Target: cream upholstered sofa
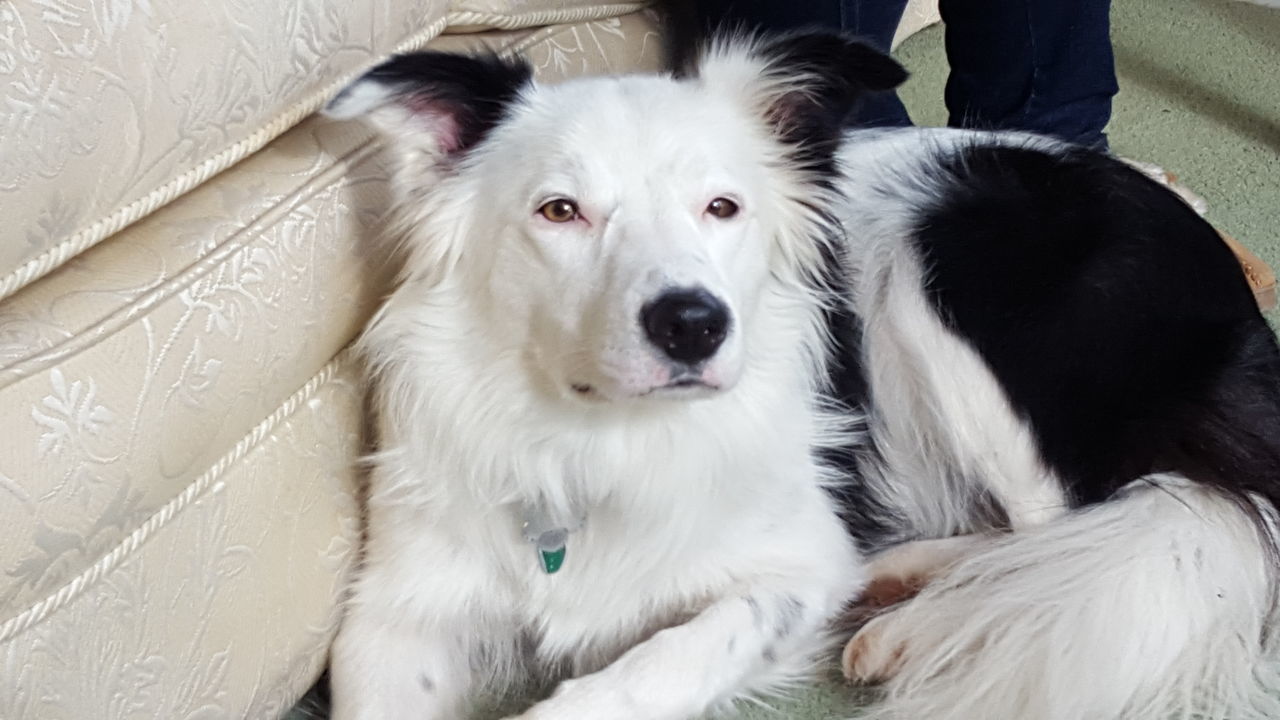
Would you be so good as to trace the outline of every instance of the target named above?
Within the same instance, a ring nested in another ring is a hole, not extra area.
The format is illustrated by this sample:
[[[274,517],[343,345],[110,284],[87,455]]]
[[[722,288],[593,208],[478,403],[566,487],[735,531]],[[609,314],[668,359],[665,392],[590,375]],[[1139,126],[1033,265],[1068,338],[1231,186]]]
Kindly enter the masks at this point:
[[[542,78],[658,67],[657,16],[642,3],[584,0],[61,0],[0,4],[0,720],[64,720],[272,718],[286,710],[320,673],[338,616],[336,602],[359,536],[356,458],[361,451],[361,383],[348,346],[387,288],[389,272],[369,251],[388,197],[384,164],[368,129],[309,116],[346,81],[391,53],[430,45],[462,50],[482,43],[530,58]]]

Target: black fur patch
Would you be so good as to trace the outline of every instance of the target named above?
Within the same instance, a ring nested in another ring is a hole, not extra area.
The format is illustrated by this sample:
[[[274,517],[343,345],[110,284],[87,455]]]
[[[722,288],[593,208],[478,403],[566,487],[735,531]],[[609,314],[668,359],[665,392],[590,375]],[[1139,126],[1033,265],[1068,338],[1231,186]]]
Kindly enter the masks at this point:
[[[945,195],[920,220],[914,239],[924,261],[928,295],[945,323],[979,352],[1038,441],[1042,456],[1064,481],[1073,505],[1102,501],[1126,483],[1151,472],[1174,471],[1236,494],[1253,491],[1275,502],[1280,496],[1280,352],[1235,259],[1212,227],[1166,189],[1115,159],[1079,149],[1056,154],[1021,148],[976,146],[940,159],[938,169],[947,179]]]

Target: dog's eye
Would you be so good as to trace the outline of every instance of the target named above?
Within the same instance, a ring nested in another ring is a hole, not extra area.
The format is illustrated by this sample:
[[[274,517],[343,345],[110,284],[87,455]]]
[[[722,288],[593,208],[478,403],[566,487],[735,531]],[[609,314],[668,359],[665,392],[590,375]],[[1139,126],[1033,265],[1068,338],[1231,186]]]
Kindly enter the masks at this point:
[[[733,201],[723,197],[719,197],[712,200],[708,205],[706,209],[707,213],[717,218],[724,219],[730,218],[734,216],[739,212],[739,205]]]
[[[573,201],[561,198],[549,201],[544,204],[538,209],[538,213],[551,222],[559,223],[563,223],[571,221],[579,217],[578,207]]]

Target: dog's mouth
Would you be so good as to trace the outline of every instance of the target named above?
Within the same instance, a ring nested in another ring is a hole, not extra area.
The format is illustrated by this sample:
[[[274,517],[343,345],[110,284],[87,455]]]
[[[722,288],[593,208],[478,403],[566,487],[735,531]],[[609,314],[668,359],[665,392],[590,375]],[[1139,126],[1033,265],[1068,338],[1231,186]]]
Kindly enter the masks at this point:
[[[691,378],[687,377],[678,379],[668,383],[661,387],[655,387],[650,392],[659,391],[659,389],[676,389],[696,387],[702,387],[709,388],[713,385],[700,378]]]
[[[666,384],[654,387],[640,394],[641,397],[656,396],[663,396],[675,398],[706,395],[721,389],[718,385],[713,384],[699,377],[691,375],[685,375],[676,378]]]
[[[653,397],[679,399],[690,397],[700,397],[714,393],[722,389],[719,385],[707,381],[701,378],[692,376],[682,376],[662,385],[656,386],[635,394],[631,397],[640,398]],[[606,395],[601,393],[596,387],[587,383],[575,382],[570,384],[570,388],[577,397],[586,400],[603,400],[607,399]]]

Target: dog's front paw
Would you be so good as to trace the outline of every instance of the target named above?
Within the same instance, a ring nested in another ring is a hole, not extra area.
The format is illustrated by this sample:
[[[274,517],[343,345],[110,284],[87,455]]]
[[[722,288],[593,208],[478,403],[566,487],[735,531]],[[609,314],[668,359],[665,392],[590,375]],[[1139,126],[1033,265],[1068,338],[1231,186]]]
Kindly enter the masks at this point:
[[[894,613],[890,612],[874,619],[863,626],[847,643],[842,654],[842,667],[845,677],[852,682],[867,684],[883,682],[889,679],[900,669],[905,649],[896,639],[890,639],[897,635],[888,632],[889,624],[893,622]]]
[[[641,711],[640,707],[620,688],[610,683],[602,682],[596,677],[567,680],[561,683],[552,696],[534,705],[518,716],[507,717],[503,720],[600,720],[604,718],[611,720],[638,720],[652,715]]]

